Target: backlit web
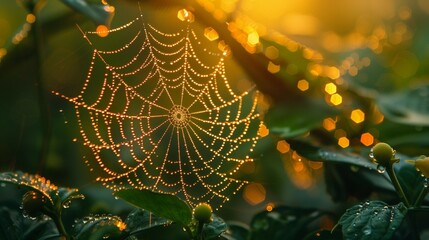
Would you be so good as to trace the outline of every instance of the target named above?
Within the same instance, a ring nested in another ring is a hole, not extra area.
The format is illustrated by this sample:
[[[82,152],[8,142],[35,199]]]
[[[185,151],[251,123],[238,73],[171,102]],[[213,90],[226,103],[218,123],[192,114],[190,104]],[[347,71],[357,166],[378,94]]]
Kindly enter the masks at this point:
[[[244,163],[253,161],[250,155],[258,139],[257,131],[261,123],[257,109],[257,91],[252,87],[246,91],[239,92],[231,86],[226,74],[224,57],[228,52],[213,53],[204,47],[203,38],[199,39],[191,23],[171,22],[180,29],[176,32],[164,32],[145,22],[141,15],[128,23],[117,28],[109,30],[107,38],[100,38],[97,32],[83,32],[83,36],[93,49],[92,59],[86,79],[79,95],[74,98],[55,93],[69,101],[74,105],[83,144],[91,150],[93,156],[85,157],[90,170],[99,174],[97,180],[107,187],[116,190],[127,188],[147,189],[158,192],[176,195],[184,199],[193,207],[200,202],[207,202],[217,208],[229,199],[230,195],[235,194],[246,182],[237,178],[237,172]],[[126,43],[114,49],[109,48],[107,42],[119,40]]]

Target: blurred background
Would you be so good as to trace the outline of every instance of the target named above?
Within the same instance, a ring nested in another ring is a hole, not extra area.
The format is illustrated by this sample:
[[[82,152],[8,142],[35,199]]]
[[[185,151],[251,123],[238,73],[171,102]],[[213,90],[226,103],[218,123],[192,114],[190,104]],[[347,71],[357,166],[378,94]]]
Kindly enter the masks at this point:
[[[224,219],[237,219],[247,222],[254,213],[280,205],[311,207],[315,205],[333,211],[339,207],[326,192],[323,163],[307,160],[291,148],[288,137],[302,136],[341,150],[360,151],[381,140],[389,142],[411,156],[428,154],[427,117],[412,114],[428,113],[429,103],[426,97],[429,70],[429,2],[425,0],[325,0],[277,0],[267,1],[245,0],[143,1],[56,1],[19,0],[0,2],[0,171],[18,170],[44,175],[58,185],[82,188],[93,188],[96,176],[91,175],[83,160],[86,151],[79,141],[73,141],[80,137],[72,105],[51,93],[53,91],[74,97],[80,90],[88,72],[92,50],[77,26],[87,31],[95,31],[100,26],[114,28],[126,24],[139,14],[139,4],[146,21],[167,31],[174,31],[180,21],[177,13],[183,8],[195,15],[195,28],[208,42],[215,41],[214,49],[223,39],[231,50],[226,73],[239,84],[244,80],[254,82],[264,94],[259,100],[259,111],[263,114],[267,113],[267,126],[259,129],[258,133],[262,138],[257,148],[254,163],[242,169],[243,174],[253,182],[245,187],[218,212]],[[322,108],[307,108],[300,99],[322,103]],[[392,93],[407,91],[408,101]],[[392,104],[401,107],[399,112],[391,110]],[[100,14],[95,5],[100,5],[104,13]],[[84,2],[87,8],[78,8]],[[32,33],[37,27],[38,36]],[[327,219],[327,226],[334,224]],[[286,91],[279,94],[278,89]]]

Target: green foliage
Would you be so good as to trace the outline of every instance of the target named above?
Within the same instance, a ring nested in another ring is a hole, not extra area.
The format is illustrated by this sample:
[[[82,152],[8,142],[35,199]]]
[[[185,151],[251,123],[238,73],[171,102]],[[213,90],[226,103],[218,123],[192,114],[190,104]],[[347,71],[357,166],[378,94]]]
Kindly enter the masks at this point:
[[[392,207],[381,201],[368,201],[361,204],[353,206],[346,211],[340,219],[338,223],[341,226],[344,239],[380,240],[386,240],[391,239],[393,235],[400,225],[404,218],[407,211],[407,209],[402,202]]]
[[[228,227],[224,220],[219,217],[215,215],[212,215],[212,220],[210,223],[206,224],[204,224],[203,229],[201,235],[202,235],[202,239],[207,240],[209,240],[218,239],[220,235],[227,231]]]
[[[345,164],[350,166],[354,166],[366,168],[372,170],[377,170],[377,165],[370,161],[368,158],[350,151],[343,150],[339,150],[331,147],[323,147],[308,143],[304,141],[296,140],[289,140],[291,147],[301,155],[306,158],[310,160],[328,162],[332,163]]]
[[[283,138],[293,138],[304,134],[316,128],[321,127],[322,121],[325,117],[333,116],[337,112],[334,108],[327,106],[325,102],[318,100],[310,100],[302,102],[298,104],[278,105],[271,108],[265,116],[265,121],[271,132]]]
[[[302,239],[306,231],[308,231],[309,225],[324,214],[322,211],[314,209],[307,209],[287,207],[279,207],[275,208],[271,211],[265,211],[255,215],[251,222],[251,235],[250,239],[254,240],[261,239],[270,239],[274,240],[287,239]]]
[[[100,1],[77,0],[62,0],[62,2],[70,7],[76,11],[81,13],[83,14],[99,25],[101,24],[106,26],[110,26],[110,24],[114,15],[114,11],[110,11],[106,10],[106,5],[102,5]]]
[[[118,191],[114,195],[124,200],[137,207],[148,210],[158,216],[163,217],[172,221],[180,223],[184,225],[188,225],[192,219],[192,212],[188,205],[183,201],[177,197],[172,195],[152,192],[148,190],[129,189],[125,189]]]
[[[250,230],[248,226],[242,223],[236,222],[229,222],[228,225],[228,231],[221,235],[227,240],[248,240],[250,235]]]
[[[41,239],[39,240],[48,239],[54,236],[59,236],[58,231],[54,223],[51,219],[40,219],[37,221],[32,220],[28,218],[24,218],[21,212],[10,207],[1,206],[0,209],[0,239],[11,240],[17,239],[26,240]]]
[[[164,226],[170,223],[170,221],[166,219],[153,214],[150,212],[146,210],[139,208],[137,208],[132,211],[127,217],[125,221],[126,227],[126,231],[130,233],[130,235],[137,231],[143,231],[147,229],[159,226]]]
[[[429,85],[425,85],[414,88],[407,89],[400,92],[389,94],[381,94],[377,99],[380,110],[384,113],[385,117],[395,122],[411,125],[424,126],[428,126],[429,122],[429,109],[427,105],[428,103],[427,101],[429,93]]]
[[[76,240],[90,240],[113,239],[117,239],[122,233],[120,228],[123,224],[120,218],[116,216],[106,215],[98,215],[94,216],[89,216],[79,220],[76,220],[74,227],[74,236]]]
[[[28,191],[33,191],[39,194],[45,198],[44,205],[49,213],[57,212],[61,212],[62,208],[68,208],[70,204],[73,199],[83,199],[84,197],[77,189],[63,188],[59,188],[43,177],[20,172],[4,172],[0,174],[0,182],[11,184],[18,186]]]
[[[429,137],[429,84],[424,84],[408,89],[409,82],[416,81],[408,77],[402,77],[402,83],[397,80],[411,68],[416,68],[416,77],[427,77],[427,51],[421,51],[427,46],[428,30],[420,26],[419,31],[414,32],[416,40],[407,44],[421,62],[419,66],[411,66],[401,58],[404,49],[389,44],[388,54],[377,54],[368,49],[356,51],[362,56],[368,56],[372,63],[370,67],[358,70],[360,74],[354,77],[344,75],[344,85],[338,85],[338,91],[344,98],[343,105],[334,107],[328,105],[322,89],[324,83],[336,81],[308,74],[310,59],[304,58],[302,47],[292,52],[284,46],[260,37],[261,47],[274,46],[280,51],[277,59],[268,59],[262,54],[249,54],[243,48],[232,45],[234,56],[256,82],[258,87],[276,100],[285,100],[285,103],[276,102],[264,119],[272,134],[287,141],[300,156],[311,161],[322,161],[324,165],[324,177],[327,193],[342,206],[353,204],[355,199],[377,198],[384,201],[369,201],[350,207],[344,215],[341,206],[334,210],[334,218],[341,216],[335,231],[321,230],[319,221],[324,212],[319,209],[280,207],[258,213],[253,218],[250,226],[234,222],[227,223],[219,216],[213,215],[213,221],[203,225],[201,232],[197,232],[190,208],[181,200],[174,196],[156,193],[146,190],[123,190],[114,194],[135,206],[122,205],[119,209],[110,208],[109,199],[87,199],[75,210],[74,199],[83,199],[83,195],[76,189],[57,187],[41,176],[15,172],[0,172],[0,184],[14,185],[20,188],[13,203],[3,202],[0,208],[0,239],[55,239],[61,237],[80,239],[152,239],[156,238],[252,240],[263,239],[299,239],[314,240],[415,238],[429,227],[425,224],[427,217],[427,179],[420,174],[412,164],[400,162],[387,172],[379,173],[375,164],[368,159],[369,147],[364,147],[359,142],[359,135],[364,132],[379,133],[377,137],[409,156],[428,155]],[[83,15],[96,24],[110,25],[113,15],[99,0],[63,0],[58,3],[68,5],[73,12],[52,17],[43,16],[46,2],[54,2],[41,0],[18,0],[26,12],[37,15],[37,24],[49,44],[49,51],[55,51],[54,39],[66,39],[69,35],[61,36],[77,23],[82,23],[86,20],[75,16]],[[57,74],[57,66],[51,71],[49,62],[39,65],[35,64],[34,58],[42,59],[40,46],[29,37],[16,45],[7,42],[3,47],[7,52],[0,70],[12,79],[3,82],[8,95],[2,99],[6,104],[17,91],[9,88],[13,82],[18,82],[20,93],[16,99],[34,92],[32,70],[49,75]],[[26,129],[17,124],[38,115],[34,113],[38,107],[30,97],[24,102],[16,101],[4,105],[25,116],[16,121],[16,116],[3,122],[8,133],[19,133],[13,138],[7,133],[4,138],[19,145],[28,138],[22,154],[35,155],[39,146],[33,147],[42,140],[32,128],[40,122],[31,122]],[[325,131],[322,127],[322,120],[327,117],[338,119],[338,128],[344,130],[350,140],[350,146],[344,150],[338,147],[334,133]],[[350,109],[361,108],[366,114],[365,122],[359,125],[348,120]],[[218,27],[219,21],[210,22],[210,15],[203,25],[214,26],[222,38],[232,35],[225,26]],[[386,118],[382,124],[371,123],[371,115],[374,108],[379,108]],[[301,92],[295,88],[299,79],[307,79],[311,85],[309,91]],[[21,203],[26,210],[32,209],[47,216],[30,214],[32,218],[24,217],[22,211],[17,208]],[[268,61],[281,66],[277,75],[266,72]],[[58,151],[62,151],[63,142],[62,136],[51,143]],[[200,15],[208,14],[190,1],[186,3]],[[63,60],[77,53],[54,52]],[[258,172],[269,164],[259,160],[255,167]],[[114,214],[91,215],[101,209]],[[21,164],[30,168],[38,164],[30,161]],[[28,34],[35,37],[38,29],[34,26]],[[49,158],[58,160],[57,152],[52,151]],[[27,83],[31,88],[21,90],[21,85]],[[386,85],[386,78],[397,84]],[[129,212],[124,224],[119,216],[125,216]],[[397,154],[402,159],[416,159]],[[12,144],[4,147],[16,151]],[[80,68],[73,66],[73,71],[80,72]],[[413,14],[418,14],[419,9],[412,9]],[[14,132],[10,129],[18,129],[24,133]],[[28,102],[34,107],[29,111]],[[24,131],[31,128],[31,135]],[[308,200],[300,195],[299,200]],[[57,75],[58,80],[65,75]],[[42,92],[46,89],[38,85]],[[14,153],[5,157],[15,157]],[[269,156],[276,157],[273,151]],[[96,207],[104,204],[109,207]]]

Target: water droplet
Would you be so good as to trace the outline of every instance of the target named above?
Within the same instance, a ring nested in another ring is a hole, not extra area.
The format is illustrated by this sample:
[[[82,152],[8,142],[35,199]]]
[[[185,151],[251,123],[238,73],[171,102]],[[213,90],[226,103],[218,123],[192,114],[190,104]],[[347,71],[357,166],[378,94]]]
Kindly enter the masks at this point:
[[[114,197],[116,201],[117,200],[120,198],[116,196]]]
[[[63,202],[62,205],[63,208],[69,208],[71,203],[71,201],[69,200],[67,200]]]
[[[373,150],[371,148],[371,152],[369,153],[369,157],[372,158],[374,158]]]
[[[426,177],[424,180],[423,186],[426,188],[428,188],[429,185],[428,180]]]
[[[38,218],[36,217],[29,216],[31,215],[26,211],[25,210],[23,211],[22,212],[23,217],[31,220],[35,220]]]
[[[384,173],[385,171],[385,167],[381,165],[377,165],[377,171],[380,173]]]
[[[372,233],[371,229],[365,229],[364,231],[363,229],[363,234],[367,236],[371,234]]]
[[[102,237],[103,239],[107,239],[111,236],[107,234]]]

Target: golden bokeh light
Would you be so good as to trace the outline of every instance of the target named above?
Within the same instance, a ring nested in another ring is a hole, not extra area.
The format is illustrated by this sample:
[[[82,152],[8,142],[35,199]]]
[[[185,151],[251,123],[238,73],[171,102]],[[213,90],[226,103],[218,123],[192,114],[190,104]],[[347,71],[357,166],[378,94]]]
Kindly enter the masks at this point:
[[[127,226],[126,223],[122,222],[123,221],[118,221],[116,224],[116,225],[120,231],[121,231],[125,230]]]
[[[266,196],[266,192],[265,187],[258,183],[250,183],[244,188],[243,197],[245,201],[251,205],[256,205],[265,201]]]
[[[259,42],[259,34],[255,31],[253,31],[249,33],[247,37],[247,42],[252,45],[257,45]]]
[[[326,93],[330,94],[331,95],[337,92],[337,86],[333,83],[331,82],[326,84],[324,89]]]
[[[343,148],[345,148],[349,146],[350,142],[348,138],[346,137],[340,137],[338,140],[338,145]]]
[[[258,130],[258,135],[261,137],[267,137],[265,136],[269,135],[269,129],[262,123],[261,123]]]
[[[179,9],[177,16],[179,20],[186,22],[192,22],[194,21],[194,17],[193,13],[192,13],[189,11],[185,9],[181,9],[180,11]]]
[[[322,124],[324,128],[328,131],[333,131],[336,127],[336,121],[334,119],[330,118],[326,118],[324,119]]]
[[[96,29],[96,32],[99,37],[105,37],[109,35],[109,28],[108,30],[107,26],[103,25],[98,25]]]
[[[285,140],[281,140],[277,142],[277,149],[280,153],[284,154],[288,152],[290,150],[290,146]]]
[[[324,74],[328,77],[332,79],[336,79],[340,77],[340,70],[336,67],[332,66],[330,67],[326,67],[324,70]]]
[[[27,14],[26,17],[26,22],[31,24],[35,22],[36,21],[36,17],[35,15],[30,13],[31,14]]]
[[[360,141],[363,145],[368,146],[372,145],[374,142],[374,138],[372,134],[368,132],[361,134],[361,136]]]
[[[274,73],[272,74],[279,72],[280,70],[280,65],[278,65],[270,61],[268,64],[267,70],[271,73]]]
[[[211,27],[206,27],[204,31],[204,35],[208,40],[213,41],[218,39],[219,37],[218,33]]]
[[[300,79],[297,83],[297,88],[302,91],[307,91],[309,88],[309,82],[307,80],[303,79],[301,81]]]
[[[342,96],[340,94],[336,93],[330,96],[330,101],[333,105],[337,106],[341,104],[343,100],[342,101]]]
[[[231,50],[229,46],[229,45],[226,44],[225,41],[221,40],[223,41],[219,41],[218,46],[218,48],[221,52],[222,50],[222,55],[226,57],[231,55]]]
[[[273,203],[268,203],[265,208],[266,211],[270,212],[275,208],[275,204]]]
[[[365,113],[360,109],[355,109],[351,112],[350,117],[350,119],[354,122],[356,123],[360,123],[364,121],[365,119]]]

